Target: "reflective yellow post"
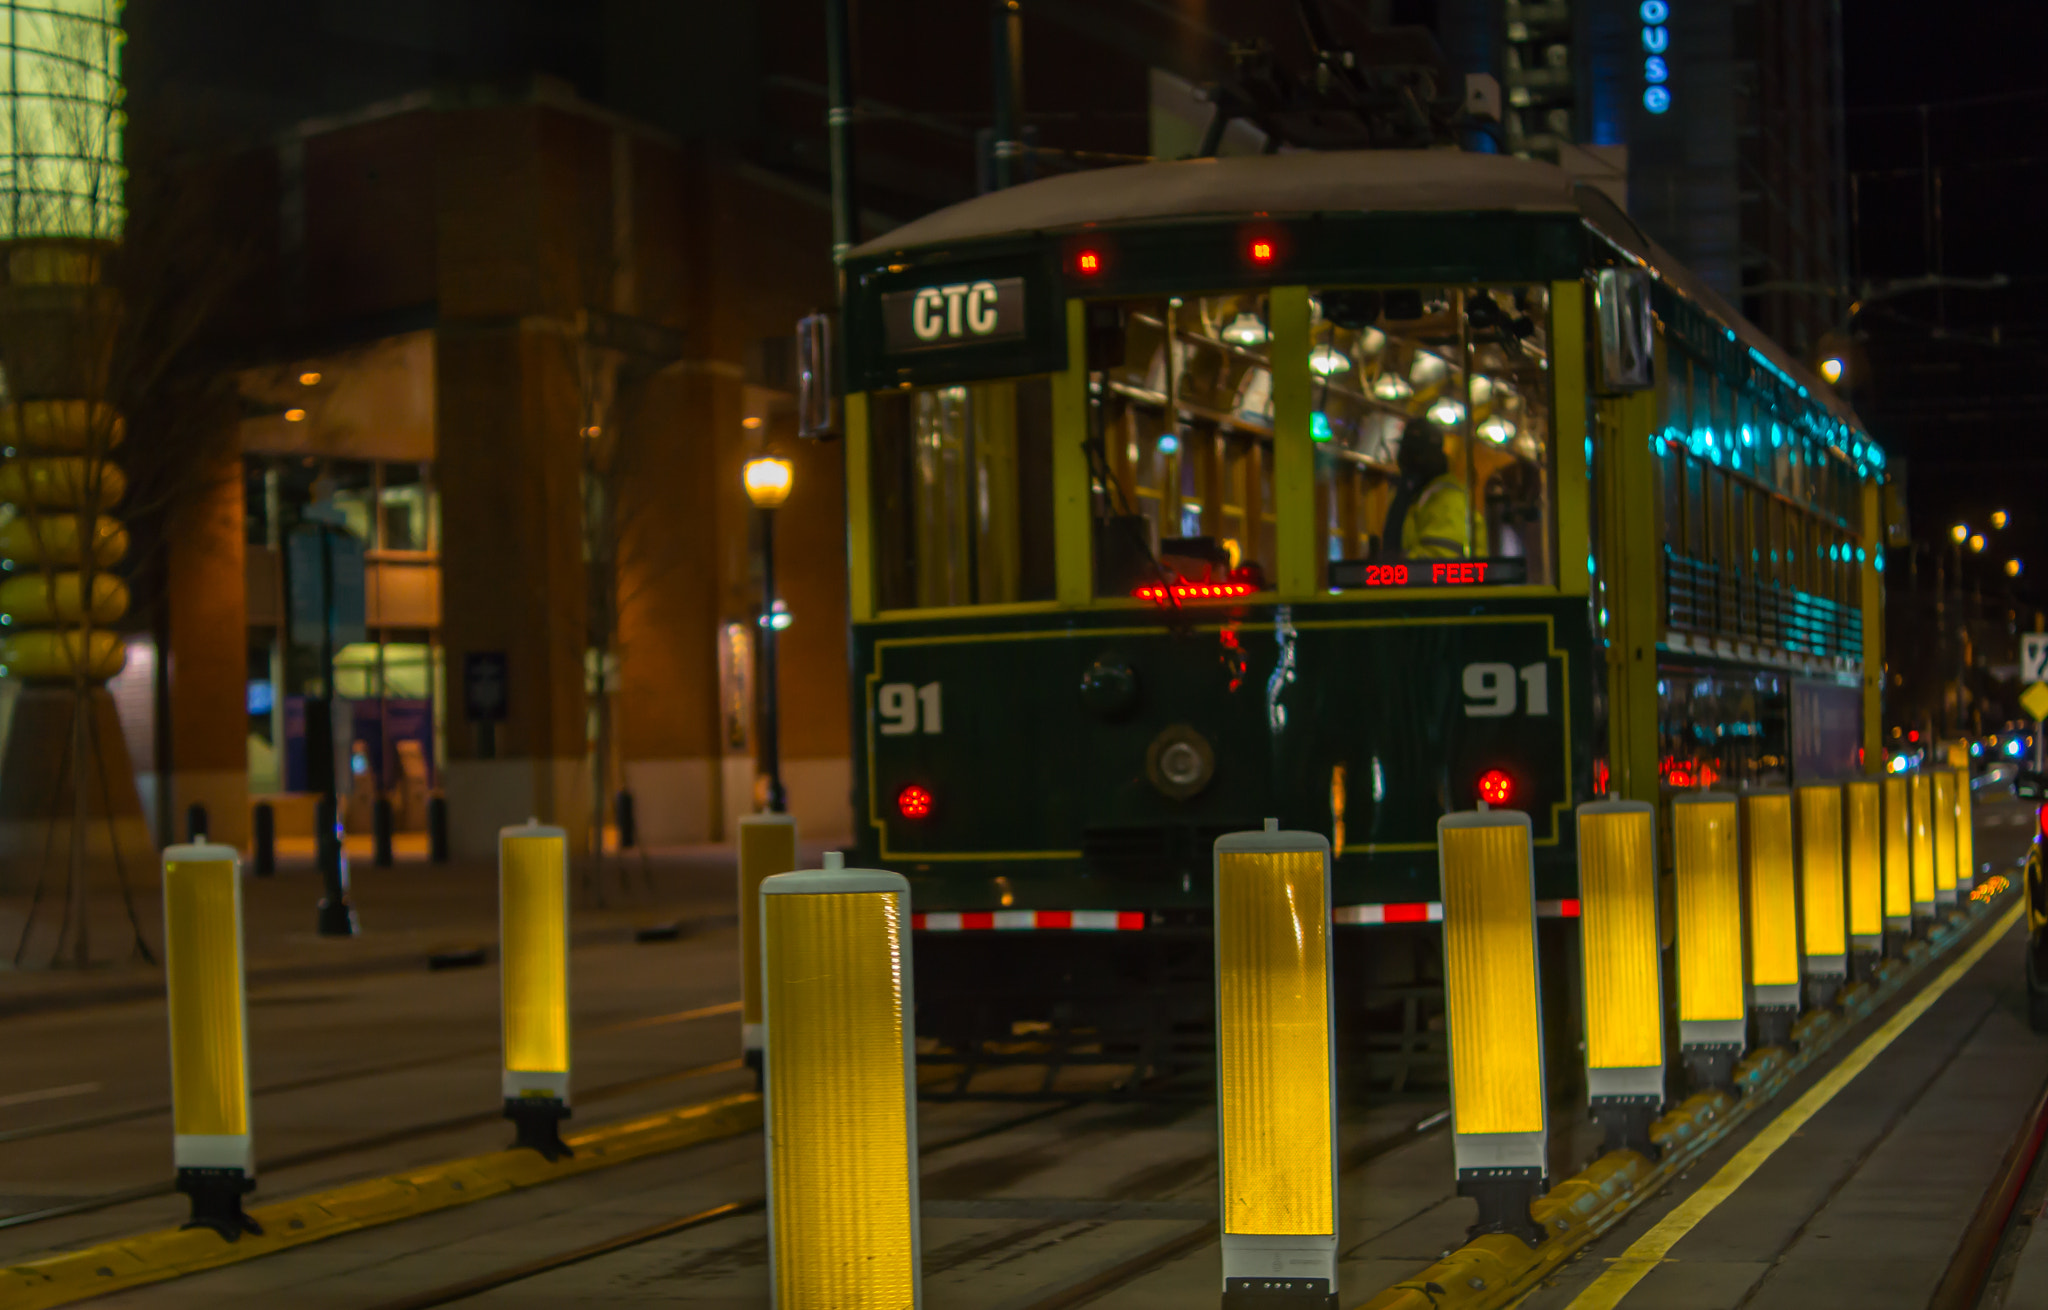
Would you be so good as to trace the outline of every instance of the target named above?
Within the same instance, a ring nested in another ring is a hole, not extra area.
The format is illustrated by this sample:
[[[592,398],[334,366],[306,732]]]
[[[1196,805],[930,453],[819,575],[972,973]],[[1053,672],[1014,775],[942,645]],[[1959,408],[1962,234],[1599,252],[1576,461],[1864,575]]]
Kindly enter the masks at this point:
[[[1956,907],[1958,896],[1958,857],[1956,824],[1957,810],[1955,773],[1943,767],[1931,773],[1935,900],[1938,913]]]
[[[1801,1003],[1800,972],[1800,943],[1792,796],[1782,789],[1758,789],[1743,796],[1749,914],[1751,1004],[1755,1013],[1759,1046],[1788,1046]]]
[[[1870,960],[1882,952],[1885,925],[1882,802],[1883,783],[1877,778],[1855,778],[1843,784],[1849,949],[1858,962],[1854,971],[1867,979]]]
[[[501,1082],[505,1116],[515,1124],[515,1146],[530,1148],[553,1160],[572,1154],[559,1135],[559,1123],[570,1115],[570,1063],[568,949],[568,865],[566,831],[531,821],[526,825],[501,828],[499,846],[503,1065]]]
[[[921,1304],[919,1216],[914,1078],[913,987],[909,954],[910,898],[907,880],[886,871],[845,868],[834,851],[823,869],[768,876],[760,885],[766,1074],[764,1124],[768,1161],[771,1304],[779,1310],[912,1310]]]
[[[1936,912],[1936,867],[1933,828],[1931,779],[1924,772],[1910,775],[1911,809],[1911,851],[1912,909],[1916,931],[1932,920]]]
[[[1883,781],[1883,811],[1884,911],[1886,932],[1910,935],[1914,911],[1913,840],[1909,777],[1889,774]]]
[[[1974,859],[1974,837],[1970,775],[1967,766],[1955,770],[1956,787],[1955,822],[1959,902],[1968,906],[1976,886],[1979,871]]]
[[[1222,1274],[1225,1306],[1249,1295],[1260,1304],[1335,1305],[1337,1187],[1329,847],[1322,834],[1280,830],[1269,818],[1263,831],[1226,834],[1213,846]]]
[[[1802,970],[1811,1004],[1827,1007],[1848,976],[1847,902],[1843,865],[1843,792],[1840,784],[1802,785],[1795,792],[1799,850],[1798,881],[1801,897]]]
[[[763,1034],[760,966],[759,887],[766,877],[788,872],[796,868],[797,833],[794,818],[786,813],[764,813],[745,816],[739,820],[738,865],[741,962],[741,1002],[743,1061],[755,1072],[757,1089],[761,1084]]]
[[[1476,1199],[1479,1213],[1474,1233],[1509,1232],[1534,1245],[1543,1235],[1530,1216],[1529,1204],[1543,1193],[1547,1176],[1547,1132],[1531,836],[1528,815],[1509,809],[1446,814],[1438,824],[1454,1154],[1459,1194]]]
[[[1747,1046],[1747,1018],[1737,802],[1733,795],[1700,791],[1672,798],[1681,1053],[1696,1087],[1731,1087],[1733,1067]]]
[[[231,847],[207,844],[169,846],[163,854],[166,978],[169,1020],[176,1184],[191,1200],[190,1227],[207,1227],[231,1242],[262,1229],[242,1211],[241,1197],[253,1189],[255,1178],[249,1086],[239,856]]]
[[[1654,806],[1636,800],[1583,803],[1577,810],[1589,1108],[1606,1135],[1602,1152],[1631,1148],[1654,1160],[1661,1154],[1648,1133],[1665,1100],[1663,1017],[1657,910]]]

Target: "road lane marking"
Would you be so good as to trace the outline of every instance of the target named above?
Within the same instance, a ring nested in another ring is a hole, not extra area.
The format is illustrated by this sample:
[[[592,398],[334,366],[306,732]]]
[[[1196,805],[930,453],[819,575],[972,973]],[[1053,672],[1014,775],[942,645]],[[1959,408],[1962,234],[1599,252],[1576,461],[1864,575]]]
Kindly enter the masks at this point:
[[[31,1104],[88,1094],[99,1091],[102,1085],[96,1081],[0,1096],[0,1108]]]
[[[1978,942],[1740,1150],[1717,1173],[1614,1260],[1603,1273],[1571,1302],[1567,1310],[1615,1310],[1638,1284],[1667,1257],[1672,1248],[1747,1181],[1783,1145],[1974,967],[2017,923],[2025,906],[2016,905]]]

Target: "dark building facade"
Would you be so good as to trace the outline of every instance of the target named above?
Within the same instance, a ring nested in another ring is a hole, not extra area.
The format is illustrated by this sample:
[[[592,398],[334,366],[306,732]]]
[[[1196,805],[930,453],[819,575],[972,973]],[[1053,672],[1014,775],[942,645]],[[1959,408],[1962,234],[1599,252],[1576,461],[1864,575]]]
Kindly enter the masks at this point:
[[[1377,12],[1382,21],[1420,23],[1433,28],[1454,67],[1500,78],[1504,118],[1500,149],[1563,163],[1597,183],[1624,181],[1628,210],[1639,224],[1788,349],[1810,360],[1847,311],[1847,254],[1839,0],[1385,0]]]

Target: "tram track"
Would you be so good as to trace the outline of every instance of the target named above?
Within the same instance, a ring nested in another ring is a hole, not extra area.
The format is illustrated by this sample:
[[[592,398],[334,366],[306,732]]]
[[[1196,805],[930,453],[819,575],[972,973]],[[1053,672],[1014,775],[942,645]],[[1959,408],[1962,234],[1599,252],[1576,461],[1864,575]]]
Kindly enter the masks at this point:
[[[501,1122],[501,1109],[487,1109],[415,1124],[257,1161],[259,1175],[331,1161],[361,1153]],[[175,1194],[175,1182],[166,1180],[0,1217],[1,1232]],[[598,1104],[661,1086],[738,1071],[744,1065],[735,1058],[632,1077],[576,1091],[578,1105]],[[291,1080],[257,1089],[255,1095],[274,1094],[418,1069],[498,1052],[495,1045]],[[737,1011],[737,1001],[618,1022],[589,1030],[589,1035],[621,1033],[686,1022]],[[9,1141],[150,1118],[171,1112],[167,1104],[44,1126],[41,1132],[23,1130],[0,1140]]]
[[[485,1293],[701,1227],[763,1212],[766,1207],[765,1195],[723,1202],[681,1217],[634,1229],[616,1236],[504,1268],[452,1284],[369,1306],[365,1310],[426,1310],[463,1301]],[[920,1148],[920,1160],[1082,1108],[1085,1103],[1076,1101],[1038,1107],[1030,1112],[964,1132]]]
[[[430,1310],[684,1233],[764,1212],[766,1197],[756,1195],[727,1200],[675,1218],[433,1289],[371,1306],[367,1310]],[[1215,1239],[1219,1226],[1213,1217],[1154,1244],[1022,1308],[1026,1310],[1066,1310],[1087,1305],[1132,1280]],[[1070,1228],[1075,1219],[1057,1216],[1036,1221],[926,1262],[926,1279],[978,1261],[985,1261]],[[1340,1169],[1347,1174],[1392,1151],[1447,1130],[1447,1115],[1433,1110],[1402,1130],[1355,1144],[1342,1155]],[[1076,1101],[1050,1106],[949,1137],[919,1150],[923,1159],[1087,1107],[1087,1102]],[[1120,1201],[1138,1201],[1122,1193],[1144,1190],[1138,1179],[1170,1176],[1215,1163],[1213,1152],[1200,1152],[1161,1161],[1105,1194],[1091,1228],[1113,1220]],[[762,1240],[751,1236],[705,1251],[700,1259],[716,1262]],[[1083,1133],[1080,1141],[1120,1130],[1107,1124],[1095,1133]],[[1002,1169],[1000,1158],[964,1167]],[[1019,1200],[1019,1207],[1031,1209],[1032,1201]]]
[[[252,1099],[320,1088],[345,1082],[413,1071],[498,1054],[502,1048],[496,1043],[282,1080],[251,1088]],[[170,1114],[173,1108],[169,1100],[156,1103],[53,1122],[0,1131],[0,1145],[140,1121]],[[606,1036],[739,1012],[740,1002],[732,1002],[621,1021],[582,1030],[579,1037]]]

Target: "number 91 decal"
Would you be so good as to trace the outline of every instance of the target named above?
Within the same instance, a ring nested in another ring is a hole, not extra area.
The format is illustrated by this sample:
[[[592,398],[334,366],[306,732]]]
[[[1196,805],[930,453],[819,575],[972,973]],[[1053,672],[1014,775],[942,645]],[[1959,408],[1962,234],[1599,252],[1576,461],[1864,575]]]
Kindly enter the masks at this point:
[[[878,690],[876,707],[880,734],[884,736],[902,736],[915,734],[938,735],[942,732],[941,687],[937,681],[920,686],[907,683],[882,684]]]
[[[1545,660],[1518,668],[1506,663],[1475,663],[1465,666],[1462,673],[1462,689],[1465,697],[1464,712],[1467,717],[1489,718],[1511,716],[1520,711],[1531,717],[1548,716],[1549,663]]]

